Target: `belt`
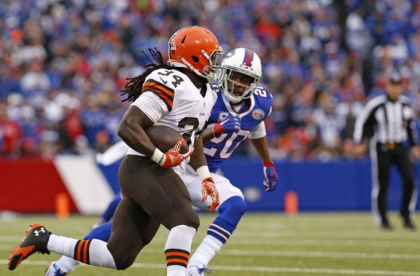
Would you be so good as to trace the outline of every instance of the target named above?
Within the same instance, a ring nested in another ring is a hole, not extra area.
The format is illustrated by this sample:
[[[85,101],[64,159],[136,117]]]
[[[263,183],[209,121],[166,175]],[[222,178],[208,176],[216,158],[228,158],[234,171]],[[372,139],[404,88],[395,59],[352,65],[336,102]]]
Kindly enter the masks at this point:
[[[386,148],[390,150],[392,150],[396,148],[396,146],[398,146],[402,144],[403,143],[390,142],[386,143],[377,143],[383,147],[381,148]]]

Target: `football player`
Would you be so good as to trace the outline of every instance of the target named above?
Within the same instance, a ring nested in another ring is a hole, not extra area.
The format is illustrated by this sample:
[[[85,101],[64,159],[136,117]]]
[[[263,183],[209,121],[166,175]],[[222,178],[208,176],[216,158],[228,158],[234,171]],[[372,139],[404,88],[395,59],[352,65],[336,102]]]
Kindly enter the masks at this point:
[[[163,61],[160,52],[151,50],[152,55],[158,63],[146,65],[146,72],[130,80],[125,87],[124,93],[132,104],[125,114],[119,127],[118,134],[129,147],[127,154],[121,164],[119,172],[119,180],[123,197],[114,214],[111,234],[108,243],[97,239],[79,240],[53,235],[42,225],[38,223],[31,225],[23,241],[13,249],[7,268],[14,270],[22,261],[35,252],[49,253],[50,251],[70,257],[87,264],[121,270],[131,266],[141,249],[151,241],[162,223],[170,231],[165,248],[165,253],[168,276],[185,275],[190,253],[192,240],[199,225],[199,219],[193,208],[185,185],[180,177],[186,166],[186,159],[191,156],[190,164],[202,179],[202,189],[203,201],[211,196],[210,210],[213,211],[219,204],[218,193],[205,160],[200,135],[217,97],[209,82],[214,81],[221,64],[223,52],[215,36],[208,30],[198,26],[182,28],[172,36],[168,43],[169,61],[167,66]],[[180,138],[171,150],[164,153],[155,147],[143,129],[154,124],[169,126],[184,135],[190,136],[191,147],[188,153],[181,154],[180,149],[185,140]],[[192,145],[196,149],[192,153]]]
[[[252,50],[241,48],[231,51],[223,58],[222,67],[224,72],[220,90],[215,86],[218,96],[210,117],[207,128],[202,137],[205,144],[204,150],[208,164],[220,196],[220,204],[216,211],[220,213],[207,230],[207,234],[189,261],[187,272],[186,276],[203,276],[209,262],[221,249],[236,228],[247,207],[241,190],[231,184],[228,179],[216,173],[224,161],[229,158],[236,147],[248,137],[263,161],[263,171],[266,178],[263,183],[267,192],[274,190],[277,179],[277,175],[268,150],[264,120],[270,113],[273,97],[268,90],[260,86],[260,81],[262,74],[261,60]],[[206,202],[198,202],[199,190],[198,176],[190,166],[182,177],[186,184],[194,205],[202,209],[206,206]]]
[[[277,175],[268,151],[264,121],[271,111],[272,96],[268,90],[259,86],[262,73],[261,68],[261,62],[258,56],[250,50],[241,48],[234,50],[227,54],[222,63],[224,72],[220,91],[217,85],[217,100],[212,111],[207,128],[203,133],[202,137],[205,143],[204,148],[208,165],[219,192],[220,204],[218,208],[219,215],[209,227],[206,236],[190,260],[188,266],[187,275],[204,275],[204,271],[208,271],[207,265],[210,261],[229,239],[247,208],[242,192],[231,184],[229,180],[215,173],[226,159],[228,159],[236,147],[247,138],[250,138],[263,162],[263,168],[265,177],[264,184],[266,191],[274,190],[277,179]],[[200,190],[200,179],[190,166],[187,166],[187,171],[181,177],[187,186],[193,205],[202,209],[206,209],[207,203],[201,201]],[[67,257],[62,257],[59,261],[53,262],[47,269],[46,276],[52,276],[65,275],[77,266],[78,262]],[[85,239],[95,238],[107,241],[110,235],[112,223],[106,223],[91,231]],[[111,148],[121,150],[110,150],[104,153],[105,159],[114,162],[120,159],[125,153],[127,146],[123,147],[124,141]]]

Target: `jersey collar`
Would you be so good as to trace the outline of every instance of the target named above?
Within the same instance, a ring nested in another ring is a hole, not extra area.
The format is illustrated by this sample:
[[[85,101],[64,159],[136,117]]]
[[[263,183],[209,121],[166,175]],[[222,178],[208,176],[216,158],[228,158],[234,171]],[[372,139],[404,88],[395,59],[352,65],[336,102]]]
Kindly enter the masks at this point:
[[[248,99],[249,101],[249,103],[247,108],[241,112],[237,112],[234,108],[232,104],[223,96],[223,93],[220,94],[222,94],[222,98],[224,102],[226,107],[230,113],[236,115],[241,118],[249,114],[253,109],[255,105],[255,102],[254,95],[250,95],[252,96]]]

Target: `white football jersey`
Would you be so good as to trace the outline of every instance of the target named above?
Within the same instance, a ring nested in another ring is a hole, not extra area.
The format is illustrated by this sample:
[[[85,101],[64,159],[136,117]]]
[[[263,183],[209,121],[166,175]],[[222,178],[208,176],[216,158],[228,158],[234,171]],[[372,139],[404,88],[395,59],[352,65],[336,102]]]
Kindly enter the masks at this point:
[[[175,69],[171,70],[164,69],[160,69],[154,71],[147,77],[143,86],[142,93],[153,93],[153,98],[159,105],[163,111],[155,123],[155,125],[164,125],[173,128],[182,135],[188,133],[191,137],[192,146],[195,140],[196,133],[201,131],[211,114],[212,108],[217,99],[217,95],[210,84],[207,84],[207,89],[205,97],[202,96],[199,89],[192,83],[188,76]],[[139,155],[144,155],[130,148],[126,154]],[[139,98],[131,104],[139,107]]]

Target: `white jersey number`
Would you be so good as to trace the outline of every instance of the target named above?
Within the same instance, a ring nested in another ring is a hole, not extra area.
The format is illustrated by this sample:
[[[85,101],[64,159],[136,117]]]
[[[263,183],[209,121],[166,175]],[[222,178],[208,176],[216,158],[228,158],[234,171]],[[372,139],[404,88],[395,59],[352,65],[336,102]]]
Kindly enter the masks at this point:
[[[217,144],[224,144],[217,148],[215,147],[205,147],[204,150],[206,155],[213,157],[217,155],[222,159],[228,159],[231,155],[237,146],[250,135],[251,131],[242,129],[237,133],[233,133],[229,134],[223,133],[220,137],[216,137],[211,140],[212,143]]]

